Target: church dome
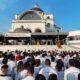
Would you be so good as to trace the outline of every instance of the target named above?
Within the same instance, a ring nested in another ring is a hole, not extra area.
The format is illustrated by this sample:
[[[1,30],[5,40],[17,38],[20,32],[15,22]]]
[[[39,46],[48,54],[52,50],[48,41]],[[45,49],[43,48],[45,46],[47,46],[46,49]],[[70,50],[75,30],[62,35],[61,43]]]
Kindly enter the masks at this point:
[[[42,18],[42,16],[43,10],[40,9],[38,5],[35,5],[32,9],[21,14],[18,19],[21,20],[41,20]]]
[[[28,11],[26,12],[21,15],[20,15],[19,19],[22,20],[41,20],[41,16],[37,13],[33,11]]]

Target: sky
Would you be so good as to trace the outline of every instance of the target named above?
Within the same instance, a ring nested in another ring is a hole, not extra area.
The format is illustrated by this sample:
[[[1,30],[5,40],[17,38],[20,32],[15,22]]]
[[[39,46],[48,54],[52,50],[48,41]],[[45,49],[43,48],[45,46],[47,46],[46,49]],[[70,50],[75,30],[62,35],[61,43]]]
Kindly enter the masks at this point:
[[[37,3],[40,7],[45,13],[52,13],[54,16],[54,20],[56,25],[60,26],[63,30],[65,32],[67,32],[75,30],[80,30],[80,0],[0,0],[0,32],[8,32],[11,27],[11,22],[14,18],[16,14],[21,14],[21,13],[26,11],[30,9]]]

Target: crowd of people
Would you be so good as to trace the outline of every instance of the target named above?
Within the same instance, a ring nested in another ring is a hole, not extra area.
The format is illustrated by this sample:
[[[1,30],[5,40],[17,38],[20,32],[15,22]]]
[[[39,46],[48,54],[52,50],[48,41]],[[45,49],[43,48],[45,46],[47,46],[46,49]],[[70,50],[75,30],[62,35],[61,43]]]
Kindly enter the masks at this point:
[[[42,51],[44,50],[38,51],[29,51],[31,50],[25,51],[27,50],[23,51],[17,50],[13,51],[9,51],[9,50],[5,52],[0,51],[0,80],[80,80],[80,51],[78,52],[74,51],[76,52],[70,51],[61,51],[59,52],[58,50],[52,51]]]

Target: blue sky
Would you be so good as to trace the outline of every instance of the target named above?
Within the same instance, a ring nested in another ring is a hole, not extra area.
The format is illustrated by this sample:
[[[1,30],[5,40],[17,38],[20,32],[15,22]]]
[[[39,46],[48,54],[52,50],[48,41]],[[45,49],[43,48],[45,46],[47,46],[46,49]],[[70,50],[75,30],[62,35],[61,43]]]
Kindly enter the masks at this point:
[[[34,6],[35,3],[38,3],[39,5],[43,10],[44,11],[47,13],[51,13],[54,14],[55,21],[55,25],[56,23],[57,25],[62,27],[63,31],[67,32],[69,31],[76,30],[80,29],[80,0],[0,0],[0,32],[7,32],[11,26],[11,21],[15,18],[13,17],[17,14],[19,14],[30,9]]]

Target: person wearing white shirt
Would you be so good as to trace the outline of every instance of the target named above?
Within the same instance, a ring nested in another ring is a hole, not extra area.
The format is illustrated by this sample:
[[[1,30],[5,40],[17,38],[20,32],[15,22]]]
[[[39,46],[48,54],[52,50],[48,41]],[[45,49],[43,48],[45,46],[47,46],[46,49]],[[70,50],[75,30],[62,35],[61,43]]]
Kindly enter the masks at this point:
[[[15,69],[15,80],[21,80],[21,76],[22,77],[20,74],[23,70],[23,62],[21,61],[19,61],[16,68]]]
[[[79,69],[75,67],[75,60],[74,59],[70,59],[69,62],[69,66],[70,66],[66,71],[65,69],[64,76],[64,80],[78,80],[78,75],[80,72],[80,70]]]
[[[15,74],[14,75],[14,70],[17,64],[15,61],[15,56],[13,54],[9,54],[8,57],[8,61],[7,65],[9,66],[8,73],[10,76],[14,78]]]
[[[51,67],[55,69],[56,67],[55,57],[52,55],[50,55],[51,61]]]
[[[58,80],[64,80],[64,64],[62,60],[60,58],[57,62],[56,68],[58,75],[59,79],[58,77]]]
[[[27,70],[29,66],[28,62],[25,62],[23,65],[23,70],[19,72],[18,76],[16,76],[16,80],[21,80],[25,78],[26,78],[28,70]]]
[[[41,74],[45,76],[46,80],[48,80],[49,75],[53,73],[57,75],[57,71],[51,67],[51,63],[49,59],[46,59],[45,62],[45,67],[40,70],[39,74]]]
[[[35,61],[34,72],[34,76],[36,77],[38,75],[41,68],[41,63],[40,59],[36,59]]]
[[[0,79],[1,80],[13,80],[11,77],[7,76],[2,76],[1,74]]]
[[[30,66],[29,68],[28,66],[28,70],[26,78],[22,79],[23,80],[35,80],[33,76],[34,72],[34,68]]]
[[[8,65],[6,65],[2,64],[0,70],[1,68],[0,80],[13,80],[11,76],[10,78],[8,75]]]
[[[66,55],[64,58],[64,64],[65,70],[68,66],[68,64],[70,57],[70,55]]]

